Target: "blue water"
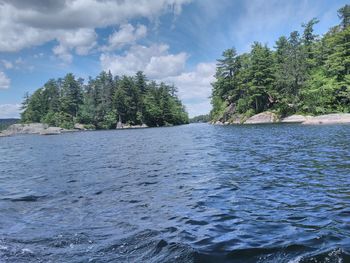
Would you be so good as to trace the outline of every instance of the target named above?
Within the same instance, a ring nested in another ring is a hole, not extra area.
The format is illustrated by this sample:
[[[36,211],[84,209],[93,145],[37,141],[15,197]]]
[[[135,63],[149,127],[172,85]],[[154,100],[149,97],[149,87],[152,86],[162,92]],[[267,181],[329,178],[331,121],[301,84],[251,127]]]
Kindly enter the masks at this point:
[[[249,262],[350,262],[350,125],[318,126],[286,125],[214,126],[203,124],[193,124],[184,126],[135,130],[104,131],[72,133],[55,136],[39,136],[34,135],[0,138],[0,262]]]

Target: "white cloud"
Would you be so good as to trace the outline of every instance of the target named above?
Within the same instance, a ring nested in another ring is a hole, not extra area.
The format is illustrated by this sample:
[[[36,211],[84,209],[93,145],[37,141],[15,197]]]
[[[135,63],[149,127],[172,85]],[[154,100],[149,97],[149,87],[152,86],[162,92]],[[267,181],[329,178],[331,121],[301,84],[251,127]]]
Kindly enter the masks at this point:
[[[97,40],[97,35],[93,29],[77,29],[79,30],[62,31],[57,37],[58,42],[59,40],[59,44],[53,48],[53,53],[63,60],[64,62],[69,63],[72,61],[73,57],[71,53],[74,50],[76,54],[81,55],[87,55],[90,51],[92,49],[97,45],[96,38]]]
[[[21,108],[20,110],[21,106],[20,104],[0,104],[0,118],[19,118],[20,116]]]
[[[128,20],[136,18],[144,18],[155,19],[166,12],[181,13],[181,6],[191,1],[189,0],[156,0],[152,1],[144,0],[126,1],[100,0],[79,0],[53,1],[38,1],[0,0],[0,35],[7,36],[0,38],[0,52],[11,52],[18,51],[24,48],[42,44],[49,41],[56,39],[65,47],[61,42],[65,42],[62,36],[62,31],[68,31],[68,34],[73,34],[75,39],[77,34],[81,37],[79,30],[90,30],[88,36],[84,35],[87,40],[91,37],[91,31],[97,28],[116,25],[123,24]],[[75,51],[79,54],[85,54],[89,51],[90,46],[84,45],[83,47],[74,45]],[[139,34],[143,34],[144,29],[141,26]]]
[[[159,79],[172,76],[175,76],[181,73],[184,69],[187,58],[187,54],[183,52],[176,54],[169,54],[168,50],[169,46],[162,44],[154,44],[148,47],[139,45],[132,46],[124,55],[103,54],[100,56],[100,60],[103,70],[110,70],[113,74],[120,75],[124,74],[129,75],[135,74],[138,71],[143,71],[150,79]]]
[[[71,63],[73,59],[73,57],[68,48],[62,45],[57,45],[59,46],[55,46],[52,51],[53,51],[53,53],[66,63]]]
[[[9,88],[11,82],[9,78],[5,75],[5,73],[0,71],[0,91],[1,89],[5,89]]]
[[[5,68],[8,69],[12,69],[13,67],[13,63],[10,61],[8,61],[4,59],[3,58],[2,62]]]
[[[138,40],[145,37],[147,33],[147,27],[143,25],[139,25],[135,28],[133,25],[129,24],[125,24],[120,27],[120,30],[115,32],[109,36],[108,42],[107,46],[102,47],[102,50],[107,51],[109,51],[124,47],[124,46],[129,45],[134,43]]]
[[[215,63],[199,63],[193,71],[180,73],[178,76],[168,77],[163,79],[164,82],[173,84],[177,87],[179,92],[179,96],[183,101],[187,108],[190,116],[205,114],[209,112],[211,107],[210,102],[209,96],[211,95],[211,83],[215,80],[214,76],[216,67]]]
[[[194,99],[205,99],[209,97],[211,93],[211,84],[214,80],[215,68],[215,63],[199,63],[196,67],[194,71],[188,72],[184,72],[177,76],[169,77],[162,80],[167,82],[174,83],[178,88],[180,97],[185,100]]]
[[[169,53],[169,46],[162,44],[154,44],[148,47],[137,45],[133,45],[124,55],[102,54],[100,58],[102,69],[107,71],[109,70],[116,75],[132,75],[141,70],[151,79],[164,82],[170,84],[174,84],[178,89],[179,96],[183,101],[191,116],[208,113],[210,109],[211,84],[214,80],[215,69],[216,67],[215,63],[199,63],[193,71],[185,72],[185,66],[188,55],[184,53],[173,54]]]
[[[186,106],[186,110],[188,111],[190,119],[191,118],[200,115],[204,115],[209,113],[212,107],[209,99],[208,99],[201,102],[185,103],[184,103]]]

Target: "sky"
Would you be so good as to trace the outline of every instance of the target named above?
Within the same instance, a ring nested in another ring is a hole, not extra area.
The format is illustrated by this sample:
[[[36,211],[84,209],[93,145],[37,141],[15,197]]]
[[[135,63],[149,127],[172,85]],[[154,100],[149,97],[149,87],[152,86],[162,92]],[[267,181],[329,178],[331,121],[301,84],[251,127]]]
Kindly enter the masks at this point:
[[[1,0],[0,2],[0,118],[20,117],[20,104],[26,92],[32,93],[50,79],[62,77],[71,72],[76,76],[86,79],[90,76],[95,77],[103,70],[110,71],[115,75],[131,75],[140,70],[150,79],[177,85],[179,95],[191,117],[209,112],[211,108],[210,102],[211,84],[214,80],[216,61],[225,49],[235,47],[239,54],[249,52],[252,42],[258,41],[272,48],[278,37],[283,35],[287,36],[294,30],[302,31],[301,25],[315,17],[321,21],[315,26],[315,32],[320,35],[324,34],[329,28],[338,24],[337,10],[348,2],[343,0],[184,0]]]

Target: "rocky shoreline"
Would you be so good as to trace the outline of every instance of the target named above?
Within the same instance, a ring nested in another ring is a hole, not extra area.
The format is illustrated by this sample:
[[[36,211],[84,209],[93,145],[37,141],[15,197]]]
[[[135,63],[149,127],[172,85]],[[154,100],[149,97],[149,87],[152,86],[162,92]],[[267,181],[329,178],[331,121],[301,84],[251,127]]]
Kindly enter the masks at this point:
[[[350,113],[342,113],[330,114],[315,116],[293,115],[283,118],[279,118],[275,113],[266,111],[255,115],[247,119],[241,118],[237,116],[230,121],[222,122],[221,121],[209,122],[214,125],[233,125],[242,124],[246,125],[257,124],[265,124],[288,123],[296,123],[306,125],[316,125],[339,124],[350,124]],[[66,129],[58,127],[50,127],[46,124],[38,123],[32,123],[28,124],[14,124],[10,126],[5,130],[0,133],[0,137],[14,136],[20,134],[28,134],[51,135],[58,135],[63,133],[83,131],[89,130],[82,124],[75,124],[73,129]],[[140,125],[131,125],[119,124],[115,129],[137,129],[148,128],[146,124]]]
[[[79,131],[82,129],[74,129],[70,130],[58,127],[50,127],[46,124],[38,123],[31,123],[29,124],[14,124],[10,126],[5,130],[1,132],[0,133],[0,137],[11,136],[21,134],[31,134],[50,135],[57,135],[63,133]]]
[[[59,127],[51,127],[46,124],[38,123],[31,123],[27,124],[14,124],[10,126],[5,130],[0,132],[0,137],[5,137],[23,134],[27,134],[48,135],[57,135],[65,133],[92,130],[87,128],[82,124],[76,123],[73,129],[66,129]],[[135,125],[121,124],[117,125],[116,129],[135,129],[148,128],[148,126],[144,124],[142,125]]]
[[[254,115],[247,119],[241,118],[237,116],[231,121],[222,122],[220,121],[213,122],[210,124],[219,125],[246,124],[246,125],[253,124],[261,124],[282,123],[297,123],[305,125],[311,125],[334,124],[350,124],[350,113],[340,113],[321,115],[317,116],[301,115],[293,115],[283,118],[279,118],[279,116],[272,112],[267,111]]]

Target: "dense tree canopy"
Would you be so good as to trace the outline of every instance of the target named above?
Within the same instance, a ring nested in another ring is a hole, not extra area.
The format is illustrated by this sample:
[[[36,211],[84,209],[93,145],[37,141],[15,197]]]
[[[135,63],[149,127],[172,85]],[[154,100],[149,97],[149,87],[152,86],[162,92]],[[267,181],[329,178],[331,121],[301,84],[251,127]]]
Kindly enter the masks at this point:
[[[283,116],[295,113],[315,114],[313,115],[335,112],[350,112],[350,5],[346,5],[337,11],[341,21],[339,25],[332,28],[322,37],[315,35],[313,27],[319,22],[316,18],[302,25],[303,30],[301,34],[297,31],[292,32],[288,37],[282,36],[277,40],[273,49],[256,42],[252,44],[251,52],[238,55],[234,48],[223,51],[222,58],[218,59],[216,75],[216,80],[213,84],[211,101],[213,108],[210,115],[212,120],[221,120],[226,121],[229,116],[224,112],[229,108],[233,115],[249,116],[267,110],[271,110]]]
[[[183,105],[176,94],[176,88],[162,83],[159,84],[153,81],[149,82],[143,73],[139,72],[133,77],[126,76],[118,77],[113,77],[110,72],[103,72],[94,79],[90,77],[86,85],[82,79],[76,79],[73,74],[69,73],[62,79],[54,80],[50,80],[41,88],[37,90],[30,96],[26,93],[23,104],[22,122],[39,122],[46,123],[53,126],[58,126],[66,128],[72,128],[75,123],[82,123],[92,128],[103,129],[108,129],[115,128],[118,121],[132,125],[138,125],[145,124],[149,126],[155,126],[176,125],[188,123],[188,116]]]

